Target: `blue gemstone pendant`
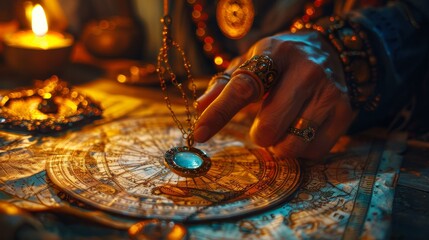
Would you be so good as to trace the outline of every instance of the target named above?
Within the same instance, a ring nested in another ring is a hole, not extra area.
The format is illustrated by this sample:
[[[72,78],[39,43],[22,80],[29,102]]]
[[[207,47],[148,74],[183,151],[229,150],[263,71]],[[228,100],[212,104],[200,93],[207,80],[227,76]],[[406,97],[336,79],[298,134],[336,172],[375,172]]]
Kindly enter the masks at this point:
[[[165,158],[165,163],[172,171],[181,176],[186,177],[197,177],[205,174],[209,170],[211,166],[211,162],[210,158],[206,154],[206,153],[196,148],[190,147],[174,147],[167,151],[164,156]]]

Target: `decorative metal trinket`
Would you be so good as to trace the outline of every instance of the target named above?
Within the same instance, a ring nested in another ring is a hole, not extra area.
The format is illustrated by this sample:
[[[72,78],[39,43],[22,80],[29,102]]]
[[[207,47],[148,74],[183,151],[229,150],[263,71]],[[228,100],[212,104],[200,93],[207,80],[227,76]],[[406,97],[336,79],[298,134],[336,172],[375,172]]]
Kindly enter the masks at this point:
[[[184,177],[197,177],[203,175],[210,169],[211,165],[211,161],[209,157],[204,152],[199,149],[191,147],[175,147],[168,150],[165,154],[165,161],[168,167],[169,167],[177,174]]]
[[[67,87],[65,82],[61,81],[55,75],[49,79],[36,82],[36,87],[32,89],[25,89],[11,92],[1,98],[0,103],[0,128],[35,133],[43,133],[58,132],[90,122],[101,117],[102,110],[99,104],[75,90]]]
[[[157,71],[162,91],[164,95],[164,99],[174,121],[182,134],[182,138],[187,142],[187,147],[175,147],[169,150],[165,154],[165,163],[172,171],[181,176],[188,177],[196,177],[205,174],[209,169],[211,165],[210,158],[202,151],[193,147],[194,142],[193,137],[196,122],[199,117],[198,111],[195,104],[190,104],[190,100],[187,93],[189,90],[185,89],[184,84],[178,80],[176,74],[174,73],[169,61],[169,51],[173,49],[177,50],[182,57],[187,77],[191,87],[190,92],[193,103],[196,103],[197,96],[196,89],[190,69],[191,65],[185,55],[185,53],[178,43],[171,38],[170,29],[172,20],[168,12],[168,0],[164,0],[164,17],[160,20],[163,24],[163,43],[158,58]],[[185,106],[187,127],[185,128],[173,110],[171,102],[167,92],[167,80],[177,89],[181,96]]]
[[[254,18],[254,9],[253,4],[251,0],[220,0],[217,5],[217,10],[216,15],[218,24],[220,28],[224,35],[232,39],[239,39],[245,36],[249,31],[252,26]]]

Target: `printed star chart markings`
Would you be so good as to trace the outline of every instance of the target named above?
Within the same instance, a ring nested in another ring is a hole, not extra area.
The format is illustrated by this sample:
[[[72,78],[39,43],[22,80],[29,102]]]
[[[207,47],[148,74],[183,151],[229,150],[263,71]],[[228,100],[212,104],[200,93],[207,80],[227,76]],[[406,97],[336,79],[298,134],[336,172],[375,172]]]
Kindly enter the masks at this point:
[[[277,159],[264,149],[253,146],[245,140],[247,128],[236,124],[230,124],[219,134],[205,144],[199,144],[197,147],[209,155],[211,160],[210,169],[203,175],[192,178],[178,175],[165,165],[164,158],[165,151],[183,140],[180,132],[173,124],[169,116],[156,118],[139,118],[109,123],[86,131],[77,132],[58,142],[55,149],[56,154],[48,158],[46,170],[53,183],[75,198],[95,207],[128,216],[186,221],[213,220],[240,216],[262,210],[274,206],[288,198],[298,187],[301,174],[297,159]]]
[[[291,199],[253,215],[231,221],[217,221],[187,226],[189,236],[207,239],[239,239],[246,238],[263,239],[316,238],[322,236],[331,239],[347,239],[351,236],[360,236],[381,239],[385,238],[388,231],[393,199],[395,181],[401,160],[400,156],[390,151],[375,147],[367,141],[361,141],[345,138],[339,145],[336,152],[322,161],[311,163],[307,161],[301,161],[303,178],[299,188]],[[164,149],[169,149],[170,143],[158,135],[165,134],[172,138],[171,142],[177,143],[181,138],[174,128],[169,128],[167,120],[155,121],[160,127],[151,128],[154,119],[140,119],[108,124],[89,130],[68,134],[59,138],[35,139],[29,136],[0,133],[1,154],[0,159],[0,191],[1,197],[23,208],[37,211],[58,206],[69,206],[70,210],[87,211],[64,202],[70,200],[57,197],[58,190],[47,177],[44,170],[45,162],[61,158],[73,161],[86,156],[86,165],[79,166],[95,179],[100,192],[111,196],[118,192],[131,190],[123,190],[112,180],[112,175],[118,177],[131,171],[122,171],[101,171],[97,168],[104,169],[103,161],[109,166],[114,166],[107,160],[123,158],[124,165],[129,158],[137,161],[139,156],[144,155],[152,161],[160,161],[159,166],[164,167],[161,163]],[[235,149],[242,145],[254,149],[244,141],[243,132],[247,131],[240,125],[232,125],[224,133],[205,145],[203,150],[212,149],[210,154],[227,149]],[[162,186],[148,193],[157,196],[187,196],[194,192],[185,192],[182,187]],[[235,164],[232,160],[244,155],[231,150],[222,156],[230,156],[224,163],[224,168],[218,173],[210,175],[223,176],[232,175]],[[259,155],[248,154],[250,160],[241,162],[239,167],[246,168],[255,176],[261,177],[267,175],[257,167],[249,168],[252,159]],[[121,216],[116,214],[100,216],[98,212],[90,217],[98,216],[104,222],[112,222],[112,216]],[[145,128],[146,136],[132,132],[140,128]],[[129,168],[135,167],[135,175],[143,165],[139,162]],[[149,189],[150,181],[141,181],[140,184]],[[221,199],[222,195],[211,194],[213,199]],[[159,152],[153,151],[151,147],[158,146]],[[148,165],[146,171],[157,167]],[[220,182],[218,178],[213,178],[213,182]],[[119,136],[121,132],[130,137]],[[123,139],[122,143],[112,141]],[[120,221],[113,221],[116,227]],[[233,183],[226,186],[232,189]],[[114,144],[116,148],[108,150]],[[190,200],[189,196],[181,199]]]

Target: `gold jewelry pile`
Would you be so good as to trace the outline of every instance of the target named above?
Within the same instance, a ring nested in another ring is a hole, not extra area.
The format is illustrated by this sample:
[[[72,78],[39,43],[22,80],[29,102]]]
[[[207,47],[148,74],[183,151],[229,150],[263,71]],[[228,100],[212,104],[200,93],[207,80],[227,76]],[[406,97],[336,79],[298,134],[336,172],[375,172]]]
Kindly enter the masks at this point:
[[[31,89],[25,89],[11,92],[1,98],[0,103],[0,128],[5,129],[35,133],[44,133],[57,132],[83,125],[101,117],[102,110],[99,104],[75,90],[67,87],[65,82],[61,81],[55,75],[49,79],[36,82],[36,87]]]

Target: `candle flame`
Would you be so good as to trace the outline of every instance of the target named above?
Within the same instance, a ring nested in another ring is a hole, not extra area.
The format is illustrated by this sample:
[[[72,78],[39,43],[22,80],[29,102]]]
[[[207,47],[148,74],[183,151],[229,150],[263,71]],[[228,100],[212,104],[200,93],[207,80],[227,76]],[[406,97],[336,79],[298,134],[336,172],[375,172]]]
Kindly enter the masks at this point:
[[[41,5],[40,4],[36,4],[38,5],[35,5],[32,11],[32,31],[38,36],[43,36],[47,33],[48,29],[48,26],[46,16],[44,11]]]

